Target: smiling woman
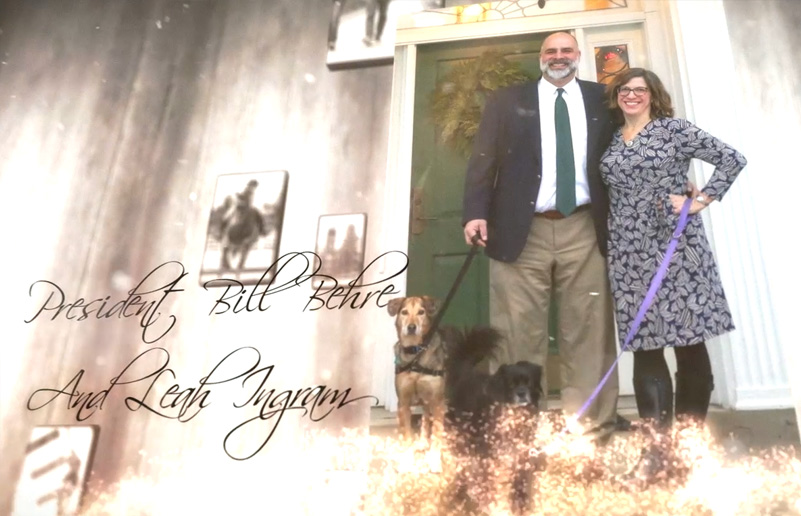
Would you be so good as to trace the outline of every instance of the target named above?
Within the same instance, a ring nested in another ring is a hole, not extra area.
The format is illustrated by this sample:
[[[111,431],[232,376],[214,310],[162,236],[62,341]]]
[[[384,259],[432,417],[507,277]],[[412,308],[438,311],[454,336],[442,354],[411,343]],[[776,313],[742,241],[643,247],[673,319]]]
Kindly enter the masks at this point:
[[[636,314],[646,295],[656,264],[660,262],[677,222],[676,207],[685,204],[690,161],[696,157],[716,167],[702,192],[694,191],[689,213],[694,215],[725,195],[747,162],[741,153],[685,120],[674,118],[670,96],[658,76],[649,70],[633,68],[618,75],[608,87],[608,103],[623,122],[602,159],[601,174],[608,188],[610,201],[608,270],[615,306],[620,342],[628,342],[627,334],[638,319]],[[652,421],[661,434],[671,427],[673,415],[673,386],[663,351],[667,346],[674,349],[677,363],[675,411],[677,418],[703,424],[714,385],[706,341],[735,329],[715,260],[700,217],[691,217],[658,294],[658,308],[651,311],[626,350],[634,351],[633,385],[640,418]],[[638,477],[649,483],[672,460],[662,443],[666,437],[657,435],[641,461]]]

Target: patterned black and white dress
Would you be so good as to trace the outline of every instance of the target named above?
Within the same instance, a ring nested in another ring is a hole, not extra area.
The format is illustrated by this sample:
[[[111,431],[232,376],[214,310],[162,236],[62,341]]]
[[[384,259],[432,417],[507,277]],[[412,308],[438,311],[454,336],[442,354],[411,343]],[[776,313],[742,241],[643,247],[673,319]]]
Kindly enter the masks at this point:
[[[669,194],[685,194],[690,159],[700,159],[717,167],[702,192],[720,201],[746,163],[744,155],[684,119],[653,119],[629,144],[625,143],[619,129],[602,159],[600,170],[609,191],[610,200],[608,265],[621,345],[629,331],[669,242],[679,216],[673,213]],[[731,315],[700,215],[691,215],[661,287],[628,349],[636,351],[695,344],[734,329]]]

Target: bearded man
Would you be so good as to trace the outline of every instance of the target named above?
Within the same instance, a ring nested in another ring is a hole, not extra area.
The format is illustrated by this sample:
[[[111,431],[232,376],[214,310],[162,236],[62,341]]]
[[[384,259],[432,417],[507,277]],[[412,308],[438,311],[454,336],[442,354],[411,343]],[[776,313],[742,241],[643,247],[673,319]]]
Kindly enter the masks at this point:
[[[548,323],[552,298],[558,310],[557,338],[561,363],[561,398],[564,414],[569,416],[579,411],[614,362],[617,353],[611,297],[606,268],[608,197],[599,172],[599,163],[615,129],[604,99],[604,86],[575,78],[581,53],[574,36],[560,31],[545,38],[540,51],[541,80],[499,90],[487,99],[466,175],[463,211],[464,238],[468,245],[477,233],[490,261],[490,323],[506,335],[504,354],[493,366],[525,360],[546,366],[549,340]],[[617,376],[613,374],[584,414],[581,427],[597,436],[603,444],[615,429],[618,388]]]

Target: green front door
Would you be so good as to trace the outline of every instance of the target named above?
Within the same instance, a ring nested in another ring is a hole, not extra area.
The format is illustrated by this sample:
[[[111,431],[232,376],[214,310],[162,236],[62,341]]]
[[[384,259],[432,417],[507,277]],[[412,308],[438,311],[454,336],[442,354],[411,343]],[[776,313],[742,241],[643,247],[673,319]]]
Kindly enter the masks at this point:
[[[418,46],[415,93],[415,106],[413,144],[409,255],[410,261],[407,280],[407,295],[431,295],[444,301],[470,249],[464,242],[461,221],[463,193],[467,158],[443,143],[432,119],[431,96],[440,81],[444,80],[455,65],[466,60],[476,60],[489,49],[502,54],[507,60],[519,63],[522,69],[535,78],[539,77],[539,50],[545,34],[529,34],[520,36]],[[463,327],[489,324],[489,293],[488,260],[481,251],[473,261],[443,319],[443,323]],[[553,395],[558,392],[560,384],[560,365],[556,335],[556,306],[552,304],[549,320],[550,347],[547,368],[549,389]]]
[[[510,37],[418,46],[415,94],[409,255],[410,261],[407,286],[409,295],[432,295],[444,301],[470,249],[464,242],[461,222],[464,181],[468,158],[442,142],[432,118],[431,97],[438,84],[445,81],[453,67],[467,60],[475,60],[488,50],[498,52],[508,60],[520,63],[521,67],[533,77],[539,77],[539,51],[542,39],[539,34]],[[477,255],[444,317],[443,323],[463,327],[489,324],[488,261],[482,252]]]

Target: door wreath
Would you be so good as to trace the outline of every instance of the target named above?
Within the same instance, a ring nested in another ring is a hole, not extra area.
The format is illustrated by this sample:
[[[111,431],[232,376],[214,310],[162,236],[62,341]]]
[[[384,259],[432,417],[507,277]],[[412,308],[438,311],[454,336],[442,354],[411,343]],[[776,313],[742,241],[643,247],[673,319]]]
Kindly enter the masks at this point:
[[[509,60],[497,51],[487,51],[475,59],[460,61],[438,81],[430,99],[432,120],[437,130],[440,141],[452,148],[465,157],[469,157],[472,150],[473,140],[478,129],[484,105],[489,94],[501,88],[535,79],[517,63]]]

